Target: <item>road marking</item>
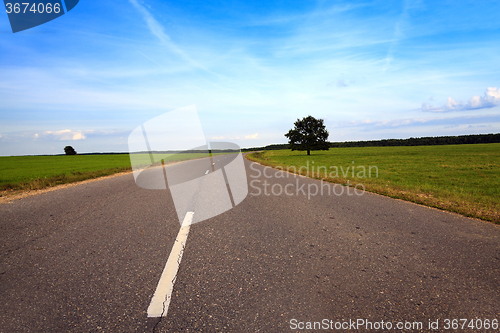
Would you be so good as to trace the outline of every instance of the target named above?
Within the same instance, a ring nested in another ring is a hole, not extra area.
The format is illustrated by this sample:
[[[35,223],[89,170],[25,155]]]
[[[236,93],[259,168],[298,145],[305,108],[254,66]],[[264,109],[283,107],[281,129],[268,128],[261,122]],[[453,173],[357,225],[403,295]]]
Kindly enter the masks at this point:
[[[159,281],[157,287],[147,311],[149,317],[166,317],[171,299],[172,292],[183,253],[194,214],[194,212],[187,212],[171,251]]]
[[[208,169],[205,173],[206,176],[209,172],[209,171]]]

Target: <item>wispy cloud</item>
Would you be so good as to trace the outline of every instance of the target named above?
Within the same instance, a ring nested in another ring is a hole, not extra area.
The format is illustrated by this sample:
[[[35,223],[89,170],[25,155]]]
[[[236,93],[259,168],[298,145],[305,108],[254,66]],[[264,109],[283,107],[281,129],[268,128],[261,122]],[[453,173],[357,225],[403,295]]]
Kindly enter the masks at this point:
[[[404,0],[403,3],[403,9],[397,20],[394,25],[394,27],[392,39],[389,45],[385,59],[385,64],[383,69],[384,73],[390,67],[394,57],[394,53],[401,39],[404,39],[405,36],[404,31],[404,27],[409,20],[409,12],[408,14],[409,0]]]
[[[485,92],[484,96],[475,95],[471,98],[465,103],[458,101],[454,100],[452,97],[448,97],[447,103],[442,106],[436,107],[428,103],[424,102],[421,107],[422,111],[439,113],[443,112],[462,111],[483,109],[490,108],[500,105],[500,90],[495,87],[489,87]]]
[[[255,133],[253,134],[242,136],[212,136],[211,139],[214,140],[242,140],[240,139],[247,140],[254,140],[259,139],[259,133]]]
[[[500,122],[500,115],[482,115],[480,116],[445,117],[420,117],[410,118],[394,119],[385,121],[381,121],[369,119],[354,121],[341,122],[339,121],[330,123],[328,127],[336,129],[351,128],[355,128],[359,131],[390,130],[399,128],[431,126],[441,126],[444,128],[448,128],[457,127],[463,125],[478,124],[476,127],[487,124],[496,123]]]
[[[176,46],[172,43],[170,38],[164,31],[163,27],[159,23],[150,13],[145,7],[140,4],[135,0],[129,0],[132,5],[140,12],[147,24],[150,30],[162,43],[171,47],[178,52],[179,51]]]
[[[187,63],[191,66],[206,71],[210,72],[209,70],[196,61],[192,59],[189,55],[176,44],[172,41],[169,35],[164,31],[165,29],[145,7],[137,2],[137,0],[128,0],[139,12],[142,16],[148,27],[151,33],[158,38],[162,45],[167,47],[171,52],[177,55]],[[140,52],[138,52],[150,60],[153,60]]]
[[[242,138],[239,136],[212,136],[211,139],[214,140],[239,140]]]
[[[347,87],[348,85],[345,81],[344,79],[339,79],[337,82],[337,87]]]
[[[90,130],[85,131],[79,130],[75,131],[68,129],[64,129],[66,130],[52,131],[45,131],[40,134],[36,133],[35,132],[34,137],[35,139],[42,138],[49,138],[54,140],[65,141],[72,141],[85,140],[86,138],[86,133],[90,133],[94,131]]]

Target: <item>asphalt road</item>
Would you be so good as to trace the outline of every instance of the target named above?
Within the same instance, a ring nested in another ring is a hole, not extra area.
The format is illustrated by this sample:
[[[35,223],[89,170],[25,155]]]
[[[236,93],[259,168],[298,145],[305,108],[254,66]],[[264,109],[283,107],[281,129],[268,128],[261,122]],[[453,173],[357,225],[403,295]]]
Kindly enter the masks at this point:
[[[290,332],[306,331],[307,323],[319,322],[337,332],[358,331],[374,332],[389,331],[386,326],[389,321],[394,332],[443,331],[500,331],[478,327],[480,323],[500,319],[500,227],[492,224],[368,193],[356,195],[353,189],[337,186],[334,193],[318,181],[285,174],[245,161],[249,187],[248,197],[238,205],[220,215],[191,225],[166,318],[147,318],[147,310],[181,225],[169,191],[138,188],[131,174],[100,180],[0,204],[0,332]],[[474,329],[446,330],[446,319],[474,319]],[[352,326],[361,320],[370,321],[372,326]],[[438,330],[429,330],[429,323],[438,321]],[[323,194],[312,195],[315,189],[323,188]],[[397,329],[399,322],[408,328]]]

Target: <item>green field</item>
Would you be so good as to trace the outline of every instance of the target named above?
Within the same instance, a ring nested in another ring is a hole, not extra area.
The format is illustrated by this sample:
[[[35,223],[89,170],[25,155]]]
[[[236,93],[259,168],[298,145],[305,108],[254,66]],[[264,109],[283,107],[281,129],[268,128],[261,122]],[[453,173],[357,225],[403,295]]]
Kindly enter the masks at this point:
[[[289,171],[332,182],[351,185],[362,184],[369,191],[459,213],[468,216],[500,223],[500,143],[486,144],[437,146],[395,147],[332,148],[328,151],[313,151],[309,157],[306,152],[285,150],[266,151],[247,155],[248,158],[257,162]]]
[[[106,155],[77,155],[69,156],[65,155],[49,156],[24,156],[0,157],[0,197],[10,193],[29,190],[36,190],[57,185],[105,176],[132,169],[129,154],[108,154]],[[179,154],[162,155],[166,163],[196,158],[205,157],[207,154],[197,153],[181,153]],[[133,154],[136,162],[144,161],[144,165],[149,164],[150,158],[150,154]],[[153,153],[154,158],[159,156]]]

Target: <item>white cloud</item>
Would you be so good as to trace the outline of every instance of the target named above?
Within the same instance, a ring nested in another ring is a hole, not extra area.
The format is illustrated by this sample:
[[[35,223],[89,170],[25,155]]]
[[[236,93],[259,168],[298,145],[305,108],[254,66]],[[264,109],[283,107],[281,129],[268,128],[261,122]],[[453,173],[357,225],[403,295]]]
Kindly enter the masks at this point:
[[[86,138],[84,131],[73,131],[69,129],[64,129],[66,130],[54,131],[46,131],[41,134],[41,136],[46,137],[52,137],[53,139],[62,141],[67,140],[77,141],[78,140],[85,140]],[[39,137],[38,133],[35,133],[35,138]],[[93,132],[91,131],[85,131],[86,132]]]
[[[210,137],[214,140],[238,140],[241,138],[238,136],[234,137],[230,136],[212,136],[214,137]]]
[[[495,87],[488,87],[483,97],[476,95],[469,99],[468,103],[459,102],[450,97],[449,96],[446,104],[440,107],[436,107],[428,103],[422,103],[422,110],[428,112],[441,112],[462,111],[482,109],[487,108],[491,108],[500,105],[500,88],[498,89]]]
[[[258,139],[259,133],[254,133],[256,134],[247,135],[243,138],[245,139]]]

